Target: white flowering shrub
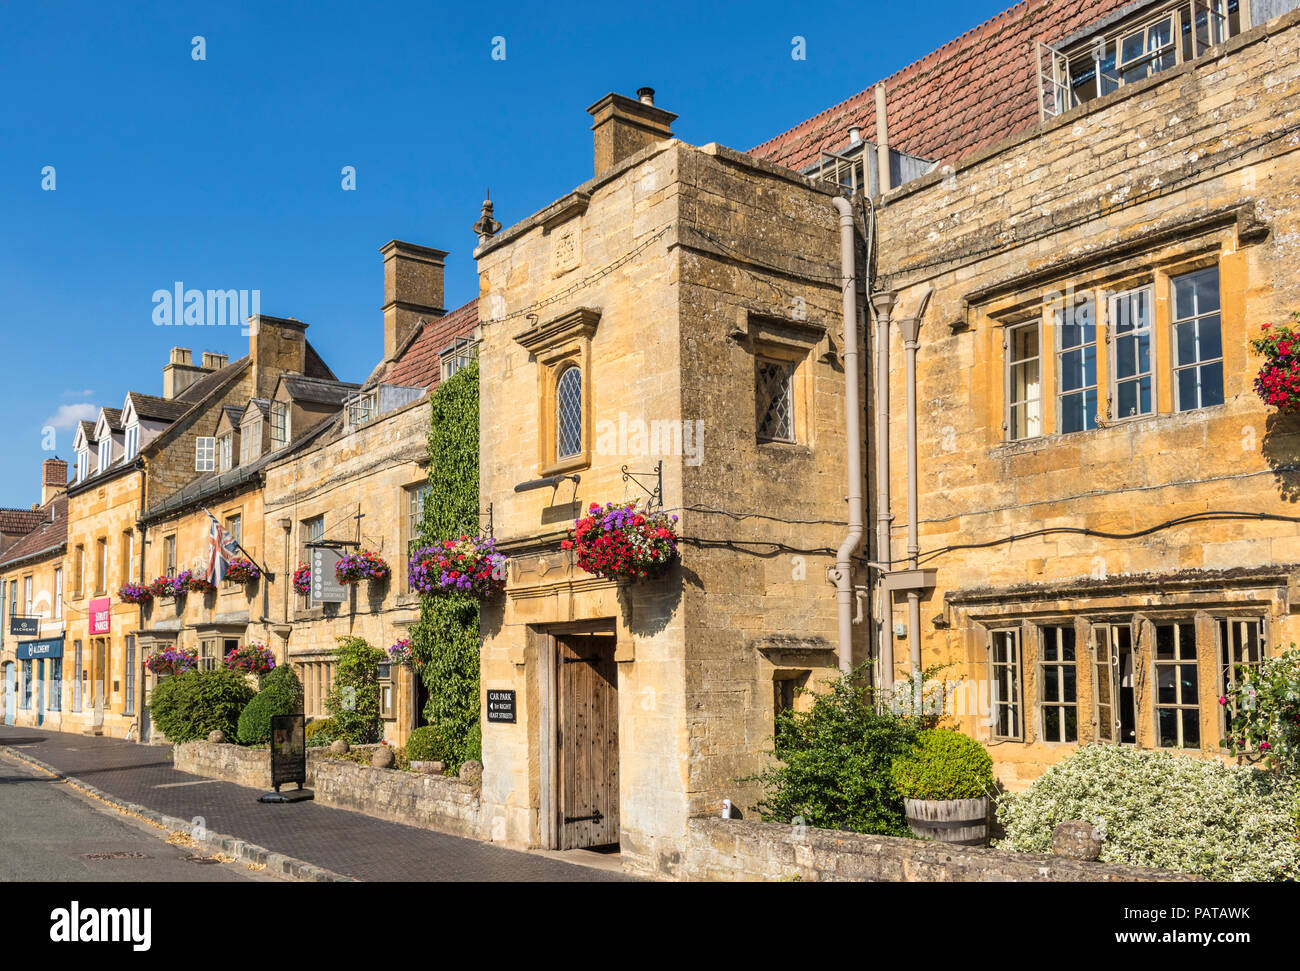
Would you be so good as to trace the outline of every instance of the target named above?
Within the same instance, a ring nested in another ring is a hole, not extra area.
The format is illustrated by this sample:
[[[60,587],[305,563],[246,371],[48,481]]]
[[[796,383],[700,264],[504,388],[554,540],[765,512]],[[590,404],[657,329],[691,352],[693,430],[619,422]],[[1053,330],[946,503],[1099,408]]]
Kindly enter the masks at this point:
[[[1123,746],[1088,745],[1048,770],[1025,792],[1002,797],[996,814],[1005,829],[1005,837],[994,845],[1018,852],[1050,852],[1053,829],[1062,822],[1075,819],[1091,822],[1103,838],[1101,861],[1199,874],[1217,881],[1271,881],[1300,879],[1300,836],[1297,832],[1297,802],[1300,790],[1294,777],[1161,751],[1140,751]]]

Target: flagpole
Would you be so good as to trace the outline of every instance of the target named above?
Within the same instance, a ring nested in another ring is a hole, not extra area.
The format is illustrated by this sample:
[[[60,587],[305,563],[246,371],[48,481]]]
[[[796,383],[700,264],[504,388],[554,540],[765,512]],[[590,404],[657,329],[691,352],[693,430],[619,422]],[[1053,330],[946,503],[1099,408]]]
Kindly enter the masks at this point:
[[[264,576],[269,580],[274,580],[274,574],[267,570],[262,566],[257,563],[253,556],[244,549],[240,543],[231,536],[229,532],[224,530],[219,521],[205,506],[202,510],[207,514],[214,524],[221,528],[227,537],[229,537],[230,543],[258,568],[260,574]]]

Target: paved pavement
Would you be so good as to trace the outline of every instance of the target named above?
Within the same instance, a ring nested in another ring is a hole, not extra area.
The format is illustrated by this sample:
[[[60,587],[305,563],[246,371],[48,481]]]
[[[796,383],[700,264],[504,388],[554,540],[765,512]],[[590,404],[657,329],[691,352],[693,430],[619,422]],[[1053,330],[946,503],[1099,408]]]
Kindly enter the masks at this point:
[[[200,817],[208,831],[228,835],[361,881],[612,881],[630,879],[621,873],[568,863],[544,854],[521,852],[306,802],[279,805],[258,803],[259,790],[182,773],[172,767],[170,747],[0,725],[0,747],[27,754],[111,796],[187,821]]]
[[[273,879],[268,873],[251,872],[243,862],[219,863],[210,854],[167,844],[160,834],[148,832],[125,817],[95,808],[63,783],[29,767],[7,760],[0,761],[0,840],[0,881],[61,882],[255,882]]]

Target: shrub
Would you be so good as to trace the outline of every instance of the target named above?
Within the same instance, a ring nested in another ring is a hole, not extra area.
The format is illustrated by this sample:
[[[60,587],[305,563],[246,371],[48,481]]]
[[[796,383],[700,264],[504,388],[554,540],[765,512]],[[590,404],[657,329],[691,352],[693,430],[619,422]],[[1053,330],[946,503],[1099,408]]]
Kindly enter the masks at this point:
[[[1264,658],[1257,669],[1238,668],[1238,678],[1219,700],[1229,715],[1228,734],[1220,743],[1234,754],[1262,757],[1271,767],[1288,772],[1300,772],[1300,652],[1293,643],[1289,649],[1271,658]]]
[[[1088,745],[1050,769],[1022,794],[1003,796],[996,815],[1007,831],[999,847],[1024,852],[1048,852],[1054,827],[1065,820],[1079,819],[1090,822],[1103,833],[1101,861],[1168,869],[1199,874],[1216,881],[1300,880],[1300,848],[1293,818],[1298,783],[1292,777],[1159,751],[1139,751],[1124,746]]]
[[[378,665],[388,661],[386,653],[370,645],[362,637],[339,637],[340,645],[335,654],[336,674],[326,702],[326,707],[338,727],[340,734],[352,744],[370,744],[380,741],[380,692],[378,680]]]
[[[918,734],[916,751],[896,759],[891,770],[894,784],[904,798],[923,800],[950,800],[979,798],[993,794],[994,782],[991,757],[980,743],[959,732],[948,729],[923,730]]]
[[[238,720],[238,741],[244,745],[255,745],[268,743],[271,736],[271,716],[296,714],[301,711],[302,695],[301,683],[289,665],[275,668],[262,678],[260,690],[245,708]]]
[[[408,759],[415,761],[435,761],[446,762],[449,748],[436,728],[432,726],[424,726],[414,730],[409,737],[405,746]]]
[[[208,671],[194,671],[163,678],[153,692],[149,704],[152,722],[173,744],[206,738],[211,731],[220,730],[229,738],[236,738],[239,716],[255,694],[241,675],[222,669]]]
[[[322,719],[316,719],[306,724],[304,735],[305,741],[308,746],[320,746],[327,745],[335,739],[340,737],[341,733],[336,722],[331,717]]]
[[[912,751],[919,730],[915,722],[890,714],[875,713],[870,692],[864,685],[864,669],[828,682],[829,691],[817,694],[809,712],[786,711],[776,716],[774,755],[783,763],[754,777],[765,785],[766,795],[757,807],[765,821],[791,823],[799,816],[807,826],[911,837],[900,796],[889,772],[895,759]]]

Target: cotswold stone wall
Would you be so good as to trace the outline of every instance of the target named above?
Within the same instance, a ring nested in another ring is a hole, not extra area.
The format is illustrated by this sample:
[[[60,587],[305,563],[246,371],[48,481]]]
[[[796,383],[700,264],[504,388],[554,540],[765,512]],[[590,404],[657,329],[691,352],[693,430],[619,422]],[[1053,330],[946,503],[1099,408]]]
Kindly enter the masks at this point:
[[[993,849],[952,846],[926,841],[809,829],[798,836],[791,826],[747,821],[698,818],[689,820],[686,872],[690,879],[764,881],[796,880],[823,882],[873,881],[988,882],[1180,882],[1201,880],[1195,876],[1153,869],[1077,861],[1048,855],[1011,853]]]
[[[470,838],[483,838],[480,811],[480,786],[453,777],[428,775],[361,765],[346,760],[328,758],[319,750],[308,750],[307,786],[315,792],[315,801],[328,806],[352,810],[388,820]],[[180,771],[260,789],[271,790],[269,750],[248,748],[226,743],[191,742],[174,747],[174,765]]]

